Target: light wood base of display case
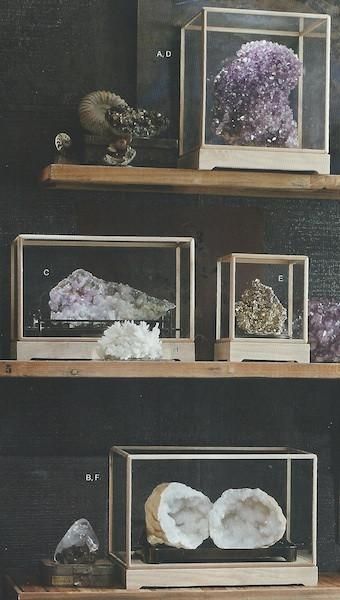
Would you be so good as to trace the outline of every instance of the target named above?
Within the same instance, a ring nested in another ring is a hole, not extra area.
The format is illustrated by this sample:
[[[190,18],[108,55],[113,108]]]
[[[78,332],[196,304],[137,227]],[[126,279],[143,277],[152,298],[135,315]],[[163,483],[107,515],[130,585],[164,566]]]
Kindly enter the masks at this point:
[[[12,358],[22,361],[37,360],[89,360],[94,358],[97,345],[97,340],[89,341],[73,341],[71,338],[66,341],[64,339],[56,340],[28,340],[13,342],[11,352]],[[195,342],[188,339],[168,339],[162,340],[163,360],[188,361],[195,361]]]
[[[205,564],[172,565],[137,564],[129,568],[116,565],[121,571],[121,580],[126,589],[155,588],[165,588],[173,586],[182,587],[240,586],[267,585],[293,585],[316,586],[318,582],[318,568],[299,559],[293,563],[241,563]]]
[[[244,339],[232,340],[220,339],[215,342],[214,351],[214,359],[217,361],[227,361],[236,363],[244,361],[264,361],[287,362],[310,363],[310,345],[302,341],[281,339],[276,341],[271,339]]]
[[[268,170],[298,172],[314,172],[320,174],[330,174],[330,155],[320,151],[291,149],[287,150],[282,148],[273,149],[257,147],[256,149],[247,147],[225,146],[207,146],[184,155],[179,159],[178,164],[180,168],[188,168],[204,170],[212,170],[217,168],[232,169],[246,169],[270,171]]]
[[[272,600],[340,600],[340,574],[328,574],[321,576],[317,586],[283,586],[279,585],[271,586],[201,588],[200,587],[186,588],[145,589],[132,591],[119,588],[61,588],[26,585],[19,586],[7,578],[6,600],[145,600]]]

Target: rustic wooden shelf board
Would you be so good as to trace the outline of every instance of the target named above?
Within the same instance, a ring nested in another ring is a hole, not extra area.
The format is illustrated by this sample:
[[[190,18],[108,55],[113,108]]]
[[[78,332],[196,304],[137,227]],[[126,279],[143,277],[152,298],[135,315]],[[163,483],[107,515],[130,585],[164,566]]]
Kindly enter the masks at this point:
[[[184,169],[133,167],[128,168],[85,165],[73,165],[51,164],[42,171],[41,181],[47,188],[72,189],[92,189],[104,190],[158,192],[189,194],[203,194],[233,196],[284,198],[329,199],[340,200],[340,175],[324,175],[278,172],[259,172],[231,170],[227,171],[211,171]]]
[[[323,363],[313,364],[281,363],[257,362],[239,363],[198,361],[194,362],[159,361],[87,361],[59,360],[55,361],[45,360],[30,361],[2,360],[0,364],[0,377],[28,377],[83,378],[184,378],[189,379],[240,378],[323,379],[340,379],[340,364]]]
[[[74,599],[91,600],[96,598],[106,600],[187,600],[195,600],[199,598],[207,600],[311,600],[340,599],[340,576],[331,574],[321,577],[318,586],[314,587],[292,586],[274,586],[265,587],[259,586],[249,587],[209,588],[163,589],[143,589],[136,591],[129,591],[116,588],[108,589],[96,588],[60,588],[33,586],[27,585],[19,586],[8,580],[7,585],[8,592],[7,596],[8,600],[70,600]]]

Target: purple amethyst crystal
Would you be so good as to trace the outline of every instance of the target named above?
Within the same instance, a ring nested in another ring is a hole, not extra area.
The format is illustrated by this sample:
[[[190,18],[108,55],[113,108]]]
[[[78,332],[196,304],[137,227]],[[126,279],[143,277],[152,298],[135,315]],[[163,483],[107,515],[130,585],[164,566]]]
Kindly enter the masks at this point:
[[[314,299],[309,301],[309,339],[311,347],[311,358],[312,362],[340,362],[340,302],[332,300],[324,300]]]
[[[226,143],[236,145],[266,146],[279,147],[296,147],[298,142],[297,135],[297,126],[289,101],[289,96],[291,92],[297,85],[302,69],[302,63],[292,50],[285,46],[265,40],[244,43],[232,61],[226,61],[214,80],[214,115],[212,127],[215,134],[223,137]]]

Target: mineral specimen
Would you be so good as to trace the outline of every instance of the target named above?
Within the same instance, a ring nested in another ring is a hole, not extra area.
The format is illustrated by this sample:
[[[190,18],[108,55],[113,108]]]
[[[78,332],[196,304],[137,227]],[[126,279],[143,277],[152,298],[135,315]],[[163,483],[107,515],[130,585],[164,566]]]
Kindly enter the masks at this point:
[[[203,493],[181,483],[174,482],[159,484],[153,491],[145,503],[145,509],[147,540],[152,545],[163,544],[177,548],[194,549],[201,545],[209,536],[208,515],[212,506],[210,500]]]
[[[276,500],[260,489],[242,488],[244,489],[227,489],[214,504],[209,515],[209,526],[210,536],[217,547],[224,549],[251,549],[271,546],[282,538],[286,529],[286,520],[281,509]]]
[[[261,283],[259,279],[254,279],[249,287],[241,294],[241,300],[237,302],[235,306],[236,320],[239,329],[244,333],[251,335],[281,335],[284,330],[284,325],[287,318],[287,310],[281,303],[275,294],[272,288]]]
[[[291,92],[297,85],[302,69],[301,62],[291,49],[283,45],[265,40],[260,40],[243,44],[232,61],[227,61],[214,79],[214,95],[213,130],[217,135],[222,136],[226,144],[280,147],[297,147],[297,127],[289,101],[289,96]]]
[[[170,302],[150,296],[144,292],[133,288],[127,284],[105,281],[96,277],[91,273],[83,269],[77,269],[51,289],[49,305],[52,320],[130,320],[157,320],[164,316],[167,312],[176,306]]]
[[[79,116],[82,127],[96,137],[92,142],[108,143],[107,149],[102,158],[103,164],[110,166],[126,166],[135,159],[136,152],[130,145],[134,137],[152,137],[157,136],[169,127],[169,120],[159,112],[130,107],[126,101],[115,93],[106,91],[95,91],[82,98],[79,107]]]
[[[115,323],[105,331],[102,337],[98,340],[96,353],[94,358],[105,360],[124,360],[139,359],[143,360],[148,359],[153,360],[162,358],[162,344],[159,336],[160,334],[158,322],[152,329],[143,321],[138,324],[128,321]]]
[[[74,522],[72,526],[67,531],[59,543],[55,551],[54,560],[60,563],[87,563],[92,562],[96,559],[96,554],[99,548],[99,543],[96,535],[91,525],[88,520],[83,518]]]
[[[333,300],[313,299],[309,301],[309,340],[311,348],[311,362],[340,362],[340,302]]]

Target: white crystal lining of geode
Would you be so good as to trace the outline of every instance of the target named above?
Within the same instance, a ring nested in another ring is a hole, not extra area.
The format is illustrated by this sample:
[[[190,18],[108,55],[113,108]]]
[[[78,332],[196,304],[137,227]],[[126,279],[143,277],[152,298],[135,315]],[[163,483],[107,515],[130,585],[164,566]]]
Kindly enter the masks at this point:
[[[147,540],[152,545],[163,544],[177,548],[190,549],[197,549],[209,535],[209,528],[208,517],[212,504],[208,497],[201,492],[181,483],[172,482],[159,484],[153,491],[145,503],[145,511]]]
[[[224,549],[251,549],[271,546],[282,538],[286,529],[286,519],[277,501],[261,489],[243,488],[245,489],[230,489],[225,491],[219,499],[215,502],[209,515],[209,526],[210,536],[217,547]]]
[[[151,296],[124,283],[108,282],[98,278],[88,271],[81,269],[77,269],[51,289],[49,305],[51,312],[51,320],[130,320],[158,320],[163,316],[176,305],[165,299],[161,299]]]
[[[102,337],[98,340],[93,358],[103,360],[130,360],[128,359],[154,360],[162,358],[162,343],[160,339],[160,332],[158,323],[151,329],[148,324],[143,321],[138,324],[128,321],[124,321],[115,323],[107,329],[105,331]]]

